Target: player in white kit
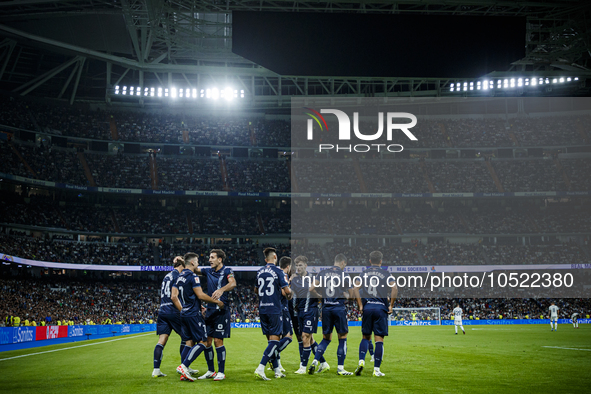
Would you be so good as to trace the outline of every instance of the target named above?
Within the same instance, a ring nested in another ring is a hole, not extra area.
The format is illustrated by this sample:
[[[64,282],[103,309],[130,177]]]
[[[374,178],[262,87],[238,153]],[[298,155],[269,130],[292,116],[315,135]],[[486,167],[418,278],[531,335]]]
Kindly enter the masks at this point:
[[[458,304],[453,310],[454,321],[455,331],[455,335],[459,334],[458,333],[458,326],[460,326],[460,327],[463,332],[465,335],[465,331],[462,324],[462,310]]]
[[[556,306],[554,302],[552,302],[550,308],[549,306],[550,315],[550,319],[551,331],[557,331],[557,327],[558,315],[559,308]],[[554,325],[553,327],[553,323],[554,321]]]
[[[576,312],[571,315],[571,318],[573,325],[574,328],[579,328],[578,321],[578,317],[579,313]]]

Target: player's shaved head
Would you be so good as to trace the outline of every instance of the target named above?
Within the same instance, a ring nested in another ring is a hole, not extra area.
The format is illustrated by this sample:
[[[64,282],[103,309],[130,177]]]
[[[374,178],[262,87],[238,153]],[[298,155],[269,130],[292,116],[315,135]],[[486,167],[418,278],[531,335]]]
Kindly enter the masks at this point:
[[[191,252],[184,254],[184,259],[185,265],[196,260],[198,261],[199,255],[195,253]]]
[[[334,260],[335,264],[343,265],[347,265],[347,259],[345,255],[343,254],[337,254]]]

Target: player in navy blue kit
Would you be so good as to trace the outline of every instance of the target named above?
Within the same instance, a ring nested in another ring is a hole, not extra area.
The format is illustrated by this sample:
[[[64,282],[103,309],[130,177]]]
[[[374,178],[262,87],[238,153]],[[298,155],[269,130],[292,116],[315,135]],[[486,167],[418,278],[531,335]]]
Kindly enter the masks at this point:
[[[259,301],[259,311],[261,326],[264,335],[266,335],[268,340],[268,345],[264,352],[260,363],[254,373],[256,377],[265,380],[271,380],[265,376],[265,366],[269,360],[272,360],[276,378],[283,378],[285,376],[278,367],[277,358],[279,343],[279,339],[283,331],[283,313],[281,301],[282,295],[290,299],[291,293],[283,271],[276,266],[277,260],[276,250],[273,248],[267,248],[262,252],[264,253],[266,265],[257,272],[257,282]]]
[[[383,255],[380,251],[374,251],[370,253],[370,264],[372,265],[361,273],[361,278],[363,279],[362,286],[358,287],[363,306],[360,310],[362,313],[362,332],[363,338],[360,344],[359,351],[359,363],[355,371],[355,375],[360,375],[364,368],[365,364],[365,359],[372,333],[374,334],[375,343],[374,360],[374,369],[373,376],[381,377],[386,375],[380,371],[384,348],[383,345],[384,337],[388,335],[388,315],[392,313],[392,309],[397,295],[397,288],[391,274],[387,271],[381,268]]]
[[[319,302],[320,296],[315,292],[309,292],[310,282],[304,281],[303,277],[309,277],[307,270],[308,259],[304,256],[298,256],[295,260],[295,266],[296,274],[292,277],[291,286],[295,303],[295,310],[298,314],[297,319],[302,341],[300,355],[300,368],[294,373],[299,374],[306,374],[308,362],[311,354],[315,355],[318,345],[313,338],[313,334],[317,332],[319,313]],[[320,363],[319,370],[328,371],[330,368],[324,357],[320,357]]]
[[[320,360],[326,350],[332,339],[332,330],[336,329],[339,341],[337,352],[338,365],[337,372],[338,375],[348,376],[354,373],[344,370],[344,362],[346,357],[347,345],[348,323],[345,302],[345,298],[358,298],[358,292],[352,285],[351,277],[343,271],[347,264],[347,258],[342,254],[338,254],[335,258],[333,267],[323,270],[318,274],[314,283],[310,286],[310,290],[318,288],[321,292],[323,306],[322,313],[322,319],[323,339],[318,348],[314,359],[308,370],[308,374],[314,374],[317,369],[321,373]]]
[[[283,329],[277,353],[277,359],[278,367],[282,373],[286,370],[281,366],[280,353],[292,342],[293,332],[292,320],[289,311],[289,302],[288,298],[282,295],[281,300],[282,309]],[[289,283],[289,277],[291,272],[292,262],[291,257],[283,256],[279,261],[279,267],[284,273],[286,282]]]
[[[180,314],[170,299],[172,286],[176,281],[180,273],[185,267],[183,256],[176,256],[173,261],[174,269],[166,275],[162,282],[160,293],[160,305],[157,322],[157,334],[159,337],[158,342],[154,350],[154,369],[151,377],[163,377],[167,376],[160,371],[160,367],[164,348],[168,340],[169,336],[173,330],[179,335],[181,335],[181,321]],[[181,342],[180,350],[181,358],[185,347],[184,342]]]
[[[222,301],[227,306],[221,309],[216,305],[208,303],[205,316],[205,321],[207,329],[207,339],[205,352],[205,356],[208,367],[208,371],[197,379],[205,379],[212,378],[216,381],[225,379],[225,371],[226,349],[224,345],[224,338],[229,338],[231,325],[230,312],[228,305],[228,297],[227,292],[233,290],[236,286],[236,281],[231,267],[227,267],[222,263],[226,256],[222,250],[218,249],[214,249],[210,251],[209,260],[210,268],[197,268],[196,274],[205,276],[207,280],[207,294],[214,299]],[[214,352],[212,346],[212,341],[215,346],[218,360],[218,373],[215,372],[214,361]]]
[[[192,363],[206,347],[206,342],[207,336],[205,322],[201,310],[201,301],[215,304],[221,308],[225,307],[223,302],[212,298],[203,292],[198,276],[195,273],[198,267],[198,255],[194,253],[187,253],[184,257],[185,267],[172,287],[171,299],[175,306],[181,313],[181,326],[182,338],[186,343],[187,348],[182,363],[179,367],[181,374],[181,380],[195,381],[197,379],[191,375],[188,369]]]

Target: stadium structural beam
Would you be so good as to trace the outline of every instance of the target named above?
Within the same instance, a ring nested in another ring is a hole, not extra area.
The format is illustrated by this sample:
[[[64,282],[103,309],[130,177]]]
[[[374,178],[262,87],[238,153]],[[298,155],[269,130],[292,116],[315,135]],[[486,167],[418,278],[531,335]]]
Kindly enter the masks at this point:
[[[38,77],[20,86],[13,90],[13,92],[17,92],[27,87],[27,89],[20,93],[21,96],[24,96],[38,87],[47,81],[67,68],[75,62],[79,60],[78,55],[70,60]],[[33,85],[29,87],[29,85]]]
[[[181,73],[183,72],[193,74],[198,73],[202,73],[214,75],[228,75],[243,74],[257,76],[276,76],[277,74],[262,67],[223,67],[196,65],[172,64],[148,63],[141,64],[138,61],[109,54],[65,43],[24,32],[4,25],[0,25],[0,31],[4,31],[5,33],[62,49],[75,54],[86,57],[104,61],[109,61],[117,65],[137,70],[141,70],[149,72],[170,72]]]
[[[8,48],[6,52],[4,60],[0,69],[0,80],[1,80],[3,76],[9,62],[11,56],[16,45],[16,41],[8,39],[5,39],[0,46],[1,47],[7,46]]]
[[[60,92],[58,96],[58,99],[62,99],[61,98],[65,92],[76,72],[79,66],[80,66],[80,62],[76,62],[70,74]]]
[[[86,60],[87,59],[83,57],[79,59],[78,64],[78,70],[76,78],[71,96],[70,101],[70,105],[72,105],[75,99],[80,80],[81,74],[82,74],[82,70]]]

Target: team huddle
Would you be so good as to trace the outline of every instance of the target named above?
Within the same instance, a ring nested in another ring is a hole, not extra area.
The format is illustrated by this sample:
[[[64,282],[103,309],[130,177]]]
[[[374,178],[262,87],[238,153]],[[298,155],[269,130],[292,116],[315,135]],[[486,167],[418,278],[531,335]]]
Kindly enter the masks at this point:
[[[337,359],[337,374],[342,376],[359,375],[364,371],[366,354],[370,352],[374,365],[373,376],[386,376],[380,369],[384,350],[383,342],[388,333],[388,316],[391,312],[397,295],[397,286],[390,286],[391,273],[381,268],[383,254],[377,250],[369,254],[370,267],[360,274],[366,279],[361,285],[348,287],[343,279],[341,287],[333,285],[332,277],[349,278],[344,271],[348,261],[342,253],[335,256],[334,266],[321,271],[311,279],[307,269],[308,259],[304,256],[297,257],[292,264],[291,257],[278,258],[275,248],[265,248],[264,253],[266,265],[257,272],[257,285],[261,328],[268,341],[259,365],[254,372],[255,377],[269,381],[264,369],[268,363],[276,378],[285,378],[285,370],[281,364],[281,352],[287,348],[295,335],[299,344],[300,366],[296,374],[312,374],[327,372],[331,368],[324,357],[335,330],[338,338]],[[225,254],[220,248],[210,251],[209,260],[210,268],[199,268],[198,255],[191,253],[174,258],[174,269],[163,280],[161,290],[161,302],[157,325],[158,343],[155,348],[153,377],[167,376],[160,371],[163,350],[169,336],[174,329],[182,338],[180,349],[181,363],[177,368],[182,380],[193,381],[201,379],[225,380],[225,365],[226,353],[223,340],[230,337],[230,318],[227,293],[237,286],[232,270],[224,265]],[[347,353],[348,322],[345,303],[347,299],[355,300],[362,315],[362,337],[359,347],[359,362],[354,372],[345,371],[344,364]],[[208,369],[206,373],[196,378],[198,371],[191,369],[190,365],[201,353],[205,353]],[[313,336],[317,333],[320,311],[322,315],[322,340],[318,345]],[[200,276],[207,280],[206,293],[201,288]],[[213,344],[216,348],[218,372],[215,372]],[[207,303],[203,314],[201,302]],[[371,344],[374,335],[375,347]]]

